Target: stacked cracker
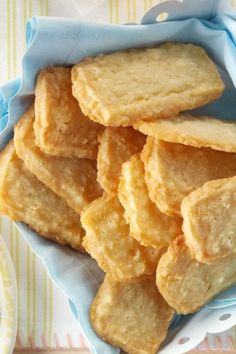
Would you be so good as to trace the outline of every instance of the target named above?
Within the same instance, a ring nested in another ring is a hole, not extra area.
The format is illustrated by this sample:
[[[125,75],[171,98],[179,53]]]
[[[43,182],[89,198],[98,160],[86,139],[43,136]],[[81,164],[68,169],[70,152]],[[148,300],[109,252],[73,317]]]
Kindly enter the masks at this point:
[[[101,188],[96,180],[96,158],[98,142],[98,135],[102,127],[84,118],[77,102],[73,97],[71,91],[71,70],[67,68],[49,68],[40,72],[37,79],[35,104],[27,110],[15,127],[14,138],[9,143],[0,156],[1,173],[0,180],[0,211],[15,220],[23,222],[43,236],[63,244],[69,245],[75,249],[83,251],[82,241],[84,234],[80,219],[80,213],[83,207],[101,195]]]
[[[24,115],[16,125],[14,139],[1,154],[0,199],[0,210],[13,219],[23,221],[40,234],[81,251],[87,251],[106,273],[105,279],[91,307],[90,317],[92,326],[99,336],[131,354],[154,354],[165,338],[175,311],[183,314],[195,312],[216,294],[236,281],[236,225],[234,214],[236,207],[236,129],[236,123],[203,116],[198,117],[180,112],[198,107],[218,98],[222,94],[224,86],[215,65],[202,48],[189,44],[168,43],[154,48],[136,49],[86,59],[72,68],[51,68],[42,70],[37,77],[35,104]]]

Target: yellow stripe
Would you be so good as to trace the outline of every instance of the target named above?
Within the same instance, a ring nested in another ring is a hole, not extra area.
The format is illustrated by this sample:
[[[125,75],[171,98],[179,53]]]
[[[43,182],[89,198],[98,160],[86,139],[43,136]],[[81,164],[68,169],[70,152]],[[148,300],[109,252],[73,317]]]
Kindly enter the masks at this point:
[[[33,331],[32,335],[34,340],[36,336],[36,275],[35,260],[35,256],[33,253],[32,257],[33,255],[32,269],[33,267]]]
[[[24,0],[23,3],[23,29],[24,39],[25,37],[25,29],[26,31],[25,25],[27,17],[26,6],[26,0]],[[25,40],[24,43],[26,46]]]
[[[45,269],[44,271],[44,289],[43,293],[44,293],[43,297],[44,309],[44,328],[43,332],[46,338],[47,334],[47,315],[48,311],[47,306],[47,277]]]
[[[17,238],[16,231],[17,233],[16,227],[13,223],[12,221],[12,227],[13,243],[13,255],[12,259],[13,257],[15,268],[16,266],[16,242]]]
[[[14,223],[10,222],[10,251],[12,258],[13,256],[13,224]]]
[[[136,0],[133,0],[133,22],[136,22],[137,17],[136,14]]]
[[[25,25],[26,13],[26,0],[23,0],[23,25]]]
[[[115,0],[116,15],[116,22],[118,25],[119,21],[119,0]]]
[[[113,5],[112,0],[109,0],[109,22],[112,23],[113,23]]]
[[[17,73],[16,58],[16,0],[13,0],[13,52],[14,68],[14,78],[15,78]]]
[[[10,66],[10,2],[11,1],[7,0],[7,56],[8,60],[7,67],[7,77],[9,81],[11,77]]]
[[[0,217],[0,233],[3,237],[3,233],[2,230],[3,232],[2,221],[2,217]]]
[[[20,323],[20,295],[21,297],[20,290],[20,274],[19,269],[20,265],[19,260],[19,242],[20,234],[18,230],[16,230],[16,276],[18,292],[18,296],[17,300],[18,304],[18,328],[21,328],[19,327]]]
[[[127,0],[127,22],[131,22],[130,7],[130,0]]]
[[[31,292],[30,271],[30,249],[28,245],[27,246],[27,309],[28,313],[27,320],[27,337],[28,345],[30,345],[29,339],[30,333],[31,314]]]
[[[50,15],[49,14],[49,4],[48,0],[46,0],[46,16]]]
[[[29,0],[29,15],[30,13],[29,17],[32,17],[32,0]]]
[[[143,9],[144,15],[147,11],[147,1],[145,0],[143,0]]]
[[[44,0],[40,0],[40,16],[44,15],[43,14],[43,2],[42,1]]]
[[[49,348],[51,346],[52,332],[53,313],[53,292],[52,283],[51,279],[48,278],[49,284],[49,314],[48,337]]]
[[[24,34],[24,38],[25,36],[25,31],[26,27],[25,29],[26,22],[32,15],[32,1],[30,0],[24,0],[23,3],[23,18]]]
[[[148,9],[147,0],[144,0],[144,13],[146,13]]]

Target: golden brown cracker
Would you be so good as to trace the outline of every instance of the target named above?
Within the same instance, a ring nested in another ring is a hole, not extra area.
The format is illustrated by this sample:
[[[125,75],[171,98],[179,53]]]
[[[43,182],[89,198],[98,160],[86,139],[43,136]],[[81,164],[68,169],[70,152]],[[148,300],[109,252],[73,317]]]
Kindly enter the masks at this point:
[[[118,187],[121,168],[122,163],[126,161],[135,153],[139,152],[142,148],[145,142],[145,136],[142,134],[136,131],[131,127],[110,127],[106,128],[101,137],[98,152],[97,162],[98,170],[98,182],[107,193],[114,195],[116,195]]]
[[[80,213],[83,207],[101,195],[102,191],[96,180],[97,173],[96,162],[97,161],[85,159],[59,157],[55,157],[44,153],[35,145],[35,137],[33,128],[34,120],[34,107],[32,106],[22,117],[15,126],[14,135],[14,143],[17,155],[24,161],[25,165],[35,176],[55,193],[64,199],[65,199],[69,206],[78,213]]]
[[[158,291],[153,277],[139,280],[129,283],[123,283],[117,282],[106,276],[91,306],[90,315],[91,324],[96,332],[99,336],[115,346],[121,347],[124,351],[130,354],[155,354],[167,334],[168,327],[173,316],[174,312],[165,301]]]
[[[156,249],[141,246],[130,234],[129,227],[125,221],[124,216],[124,211],[117,198],[105,194],[101,197],[94,201],[83,210],[81,216],[81,221],[86,233],[83,241],[83,245],[86,250],[98,263],[101,269],[113,277],[116,281],[123,281],[155,273],[156,266],[160,257],[163,252],[160,248]]]
[[[180,236],[171,243],[166,253],[164,253],[160,260],[157,268],[156,279],[158,289],[169,305],[175,309],[179,313],[184,314],[193,313],[208,302],[216,295],[236,282],[236,256],[224,258],[213,265],[201,263],[191,257],[190,251],[184,242],[183,236]]]
[[[184,220],[183,227],[186,242],[191,252],[198,261],[206,263],[212,263],[222,258],[236,253],[236,176],[232,177],[208,182],[194,191],[182,200],[181,211]]]
[[[197,188],[201,186],[207,181],[236,175],[236,154],[218,151],[208,148],[198,148],[181,144],[170,143],[149,137],[142,152],[141,156],[145,169],[145,178],[148,188],[150,197],[156,204],[161,211],[171,216],[180,215],[180,205],[184,197]]]
[[[81,226],[79,215],[72,210],[63,199],[59,197],[36,178],[25,166],[22,160],[19,159],[14,149],[12,140],[5,149],[0,153],[0,168],[1,172],[0,176],[0,212],[8,216],[13,220],[23,222],[41,235],[62,244],[67,244],[78,250],[83,250],[82,243],[82,239],[84,235],[84,231]]]
[[[36,138],[36,145],[41,148],[44,152],[54,156],[74,157],[81,158],[96,159],[98,143],[98,135],[103,129],[99,124],[92,122],[83,115],[76,99],[72,96],[71,69],[63,67],[51,67],[46,69],[41,70],[37,78],[35,93],[36,97],[35,102],[35,112],[36,116],[34,126]]]
[[[119,199],[125,210],[125,217],[130,226],[131,235],[141,243],[146,246],[150,246],[159,248],[161,246],[167,246],[171,240],[178,236],[181,231],[181,227],[182,221],[180,217],[170,217],[162,213],[157,207],[155,203],[153,203],[149,197],[148,190],[145,182],[143,165],[140,159],[140,153],[131,157],[132,158],[122,165],[122,170],[118,194]]]
[[[128,126],[143,120],[149,121],[158,118],[168,117],[182,111],[198,107],[218,98],[223,92],[224,86],[216,67],[203,48],[192,44],[176,43],[166,43],[153,48],[143,48],[127,50],[106,55],[100,55],[95,58],[88,58],[77,64],[72,69],[73,94],[77,99],[84,114],[88,116],[93,120],[107,126]]]
[[[226,121],[207,116],[195,116],[188,114],[179,114],[181,115],[171,117],[164,119],[158,119],[152,122],[138,122],[134,127],[143,133],[155,138],[165,141],[198,147],[209,147],[216,150],[231,152],[236,152],[236,121]]]

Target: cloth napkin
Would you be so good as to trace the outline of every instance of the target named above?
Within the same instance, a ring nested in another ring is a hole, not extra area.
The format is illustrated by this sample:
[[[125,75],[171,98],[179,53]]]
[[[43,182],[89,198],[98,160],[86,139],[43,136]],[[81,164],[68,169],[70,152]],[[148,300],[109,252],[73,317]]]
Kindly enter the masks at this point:
[[[29,50],[22,63],[21,71],[19,72],[16,57],[13,61],[17,69],[8,71],[7,79],[15,77],[18,71],[23,79],[22,81],[17,80],[3,87],[1,111],[1,128],[5,127],[8,121],[8,100],[16,91],[20,89],[21,95],[13,99],[11,106],[11,116],[10,127],[14,125],[19,116],[31,101],[34,88],[34,81],[39,68],[51,64],[71,64],[80,60],[88,55],[95,55],[102,51],[109,52],[112,44],[114,50],[124,49],[135,46],[158,44],[157,37],[168,41],[172,24],[168,23],[161,25],[145,26],[141,29],[137,26],[116,26],[112,29],[104,24],[99,25],[91,23],[84,23],[77,20],[64,20],[41,18],[34,17],[28,24],[26,35]],[[17,225],[24,234],[27,241],[36,254],[43,258],[45,265],[51,276],[72,301],[71,308],[75,316],[80,319],[86,335],[93,344],[91,348],[94,353],[118,353],[119,350],[108,346],[97,338],[88,323],[88,309],[93,296],[102,280],[103,276],[94,262],[66,248],[62,248],[40,238],[21,224]],[[99,20],[99,14],[101,14],[101,22],[136,22],[139,17],[138,15],[150,6],[152,2],[142,1],[142,6],[134,1],[121,2],[113,1],[108,2],[103,1],[101,7],[107,11],[95,12],[99,3],[94,1],[85,14],[87,18]],[[224,32],[224,25],[227,24],[227,28],[234,27],[233,22],[227,17],[218,19],[213,25],[205,21],[191,20],[185,20],[171,39],[178,40],[183,39],[203,44],[203,40],[199,36],[199,30],[203,39],[211,26],[212,26],[211,37],[219,43],[216,49],[209,40],[208,49],[213,56],[218,47],[220,47],[220,39]],[[223,99],[218,105],[208,105],[203,111],[219,112],[222,108],[229,118],[232,118],[232,107],[234,103],[231,93],[232,84],[224,71],[223,73],[228,81],[228,89]],[[68,2],[58,1],[45,2],[41,2],[46,13],[51,9],[60,9],[60,14],[68,15],[65,10],[68,6]],[[232,64],[224,55],[234,50],[230,40],[218,62],[221,66],[223,64],[229,69]],[[0,139],[1,148],[12,134],[11,129],[7,129]],[[73,17],[77,14],[76,9],[80,8],[79,0],[69,4],[73,9]],[[8,44],[7,57],[11,62],[11,54],[16,50]],[[14,246],[8,243],[16,257],[19,257],[19,249],[13,250]],[[78,11],[78,17],[82,17],[86,10]],[[28,311],[28,326],[30,326],[32,318]],[[85,283],[91,287],[86,289],[80,286]],[[16,242],[22,243],[17,232]],[[55,306],[55,314],[58,309],[63,309],[59,306]],[[51,316],[51,322],[59,320]],[[25,258],[30,265],[30,256]],[[68,274],[65,269],[74,269]],[[28,293],[28,302],[31,308],[30,297]],[[228,345],[233,345],[231,336]],[[9,63],[5,65],[8,69],[12,67]],[[31,284],[31,274],[27,276]],[[58,259],[64,260],[58,265]],[[236,76],[232,76],[235,83]],[[33,332],[32,339],[36,338]],[[191,33],[186,29],[191,28]],[[4,230],[4,234],[10,234]],[[38,57],[42,58],[39,63]],[[18,268],[19,275],[21,267]],[[61,49],[66,47],[66,51]],[[57,301],[51,297],[52,301]]]

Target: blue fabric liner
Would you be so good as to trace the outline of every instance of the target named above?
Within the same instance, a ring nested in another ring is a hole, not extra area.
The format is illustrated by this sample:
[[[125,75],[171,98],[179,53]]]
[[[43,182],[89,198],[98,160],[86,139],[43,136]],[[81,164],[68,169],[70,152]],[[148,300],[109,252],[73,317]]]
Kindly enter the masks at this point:
[[[0,149],[3,149],[12,136],[14,125],[25,110],[32,102],[34,98],[35,80],[40,69],[52,65],[59,65],[70,66],[88,56],[93,56],[103,53],[108,53],[129,48],[149,47],[168,41],[191,42],[203,46],[218,65],[222,77],[226,85],[226,89],[223,95],[219,100],[193,111],[197,114],[209,114],[226,119],[236,120],[236,22],[228,15],[217,15],[210,20],[193,18],[171,21],[163,23],[136,25],[112,25],[82,22],[75,20],[44,17],[34,17],[28,21],[26,33],[27,49],[22,61],[22,77],[6,84],[0,89]],[[90,344],[92,353],[97,354],[119,354],[120,350],[109,345],[96,336],[89,323],[89,308],[92,300],[104,276],[95,262],[85,255],[79,254],[66,247],[55,244],[40,237],[23,224],[17,223],[18,228],[32,249],[43,261],[51,278],[63,290],[70,300],[70,306],[76,318],[80,321],[82,329]],[[212,309],[236,304],[236,287],[234,286],[214,299],[208,306]],[[178,322],[178,327],[187,320],[184,315],[182,320],[177,317],[172,321],[172,329]]]

